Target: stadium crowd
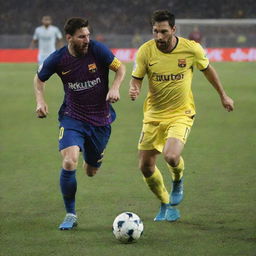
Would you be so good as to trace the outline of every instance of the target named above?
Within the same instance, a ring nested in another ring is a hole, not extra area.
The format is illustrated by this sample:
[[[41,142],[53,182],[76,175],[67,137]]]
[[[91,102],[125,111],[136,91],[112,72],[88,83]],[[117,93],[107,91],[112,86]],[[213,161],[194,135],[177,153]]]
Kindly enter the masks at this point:
[[[226,1],[228,0],[213,0],[203,1],[193,0],[187,1],[173,0],[169,1],[161,0],[156,1],[146,0],[111,0],[113,1],[101,0],[88,1],[82,0],[76,0],[71,2],[64,0],[25,0],[21,1],[13,0],[1,2],[0,19],[1,23],[0,30],[0,34],[32,34],[35,26],[39,25],[42,15],[52,15],[55,25],[61,28],[65,20],[71,16],[80,16],[88,18],[92,26],[98,33],[123,34],[133,34],[136,27],[140,26],[141,33],[149,33],[149,17],[153,10],[166,8],[175,13],[177,19],[188,19],[235,18],[255,18],[255,14],[256,4],[255,0],[246,0],[241,4],[241,0]]]

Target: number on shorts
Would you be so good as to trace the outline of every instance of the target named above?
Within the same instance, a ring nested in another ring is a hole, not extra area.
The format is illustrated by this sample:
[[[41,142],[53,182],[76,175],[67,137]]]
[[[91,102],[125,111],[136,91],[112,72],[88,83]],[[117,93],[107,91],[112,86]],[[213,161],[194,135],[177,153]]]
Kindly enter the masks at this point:
[[[64,127],[60,127],[59,135],[59,139],[60,141],[63,137],[64,133]]]

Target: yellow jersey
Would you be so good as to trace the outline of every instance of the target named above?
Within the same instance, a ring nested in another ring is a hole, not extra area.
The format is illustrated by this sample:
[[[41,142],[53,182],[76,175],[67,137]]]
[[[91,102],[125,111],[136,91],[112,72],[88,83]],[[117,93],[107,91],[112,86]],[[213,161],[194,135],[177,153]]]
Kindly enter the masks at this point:
[[[202,46],[194,41],[180,37],[176,37],[177,41],[176,45],[170,53],[162,53],[157,47],[154,39],[148,41],[141,46],[137,52],[136,59],[132,75],[134,78],[142,80],[147,73],[149,84],[148,94],[144,103],[144,118],[143,122],[146,123],[154,121],[158,122],[167,121],[172,118],[179,115],[184,115],[191,116],[195,115],[195,108],[193,96],[191,89],[192,80],[194,67],[203,70],[207,68],[209,64],[209,60],[206,56]]]

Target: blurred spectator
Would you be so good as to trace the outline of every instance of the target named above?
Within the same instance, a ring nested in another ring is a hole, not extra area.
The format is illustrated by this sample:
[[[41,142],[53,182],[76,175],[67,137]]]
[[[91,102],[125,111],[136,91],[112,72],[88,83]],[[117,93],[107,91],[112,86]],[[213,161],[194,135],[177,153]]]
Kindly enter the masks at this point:
[[[54,25],[60,28],[66,19],[71,16],[82,17],[93,21],[94,37],[96,38],[97,34],[103,34],[105,39],[104,43],[109,47],[115,48],[122,47],[136,47],[137,43],[132,44],[132,39],[135,29],[140,28],[139,33],[143,40],[141,41],[146,41],[151,34],[149,27],[151,13],[155,10],[168,8],[176,15],[177,19],[242,19],[255,19],[256,0],[243,0],[242,5],[240,0],[232,0],[232,6],[228,0],[216,0],[200,1],[194,0],[186,1],[174,0],[170,1],[160,0],[156,1],[146,0],[114,0],[110,1],[104,0],[96,0],[90,1],[78,0],[70,2],[65,0],[34,0],[25,0],[19,1],[2,1],[0,13],[0,48],[26,48],[31,39],[30,34],[32,34],[37,22],[36,17],[41,17],[46,13],[54,17]],[[201,38],[201,44],[205,47],[229,47],[230,45],[237,44],[237,37],[240,30],[242,30],[247,39],[245,46],[255,47],[256,28],[255,24],[241,25],[238,24],[221,26],[221,33],[217,34],[219,26],[214,24],[208,25],[203,23],[198,25],[203,38]],[[193,24],[180,25],[177,21],[177,29],[180,36],[188,37],[193,28]],[[234,35],[230,35],[230,31],[234,32]],[[231,36],[228,38],[226,33]]]
[[[133,48],[137,48],[141,45],[143,41],[141,36],[138,30],[136,30],[132,38],[132,46]]]
[[[96,34],[96,35],[95,39],[100,42],[105,42],[106,40],[104,35],[100,33]]]
[[[245,17],[244,12],[242,9],[239,9],[235,15],[234,18],[240,18],[240,19]]]
[[[191,40],[195,40],[193,41],[200,43],[202,42],[202,35],[198,27],[196,26],[192,29],[194,30],[190,33],[188,38]]]
[[[33,38],[31,42],[30,47],[31,49],[35,48],[38,43],[38,50],[39,48],[38,57],[38,64],[41,65],[46,58],[53,52],[56,50],[56,41],[59,48],[63,46],[62,39],[62,35],[59,29],[55,26],[51,25],[52,24],[52,20],[50,16],[43,16],[41,21],[42,25],[36,28],[34,32]]]
[[[247,37],[244,35],[240,34],[240,36],[239,34],[236,40],[237,44],[237,46],[241,47],[245,45],[247,41]]]
[[[111,0],[113,1],[101,0],[87,1],[79,0],[73,1],[71,6],[67,0],[47,0],[49,1],[39,0],[34,1],[28,0],[21,1],[4,1],[9,4],[1,4],[0,19],[0,34],[29,34],[35,25],[35,21],[34,17],[39,17],[44,13],[49,13],[56,17],[55,22],[57,26],[61,26],[68,16],[79,16],[87,18],[94,21],[93,27],[97,33],[107,33],[133,34],[134,28],[140,23],[140,31],[142,34],[151,33],[148,29],[148,23],[149,17],[153,10],[166,8],[166,6],[174,12],[179,19],[204,19],[235,18],[255,18],[256,0],[243,0],[242,5],[240,0],[232,0],[232,5],[230,5],[230,1],[220,0],[197,1],[197,0],[184,1],[176,0],[169,1],[161,0],[156,1],[146,0]],[[10,2],[16,2],[14,4],[8,3]]]

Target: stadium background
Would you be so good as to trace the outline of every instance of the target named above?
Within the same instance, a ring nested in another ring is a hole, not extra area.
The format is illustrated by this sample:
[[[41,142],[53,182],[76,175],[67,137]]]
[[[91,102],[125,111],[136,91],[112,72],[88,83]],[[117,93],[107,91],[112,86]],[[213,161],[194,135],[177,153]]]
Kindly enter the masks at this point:
[[[255,47],[256,37],[256,14],[255,16],[256,2],[253,0],[219,0],[199,1],[195,0],[185,1],[176,0],[168,1],[160,0],[156,1],[146,0],[141,1],[137,0],[120,0],[104,1],[96,0],[92,1],[78,0],[70,2],[65,0],[50,0],[46,1],[40,0],[27,0],[19,1],[11,0],[9,1],[1,1],[0,18],[0,48],[4,49],[9,48],[28,48],[33,33],[36,26],[40,25],[42,15],[50,15],[53,19],[53,23],[63,31],[63,25],[66,19],[72,16],[80,16],[85,17],[89,20],[93,30],[93,37],[104,42],[111,48],[136,48],[144,41],[151,38],[151,28],[149,24],[152,11],[159,9],[166,8],[172,11],[176,16],[178,27],[177,33],[182,36],[187,37],[195,25],[197,25],[203,36],[202,44],[206,47]],[[233,24],[227,24],[217,25],[216,20],[209,23],[204,22],[202,19],[229,19],[233,20]],[[179,27],[179,19],[188,20]],[[189,20],[195,19],[201,23],[195,24]]]

